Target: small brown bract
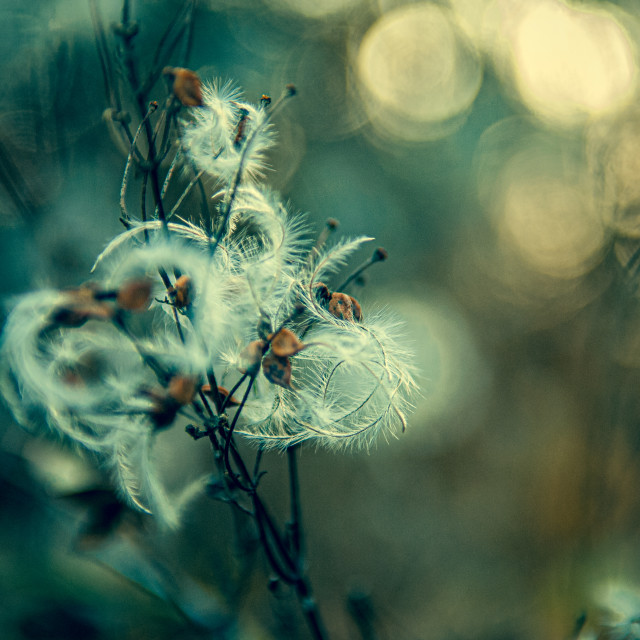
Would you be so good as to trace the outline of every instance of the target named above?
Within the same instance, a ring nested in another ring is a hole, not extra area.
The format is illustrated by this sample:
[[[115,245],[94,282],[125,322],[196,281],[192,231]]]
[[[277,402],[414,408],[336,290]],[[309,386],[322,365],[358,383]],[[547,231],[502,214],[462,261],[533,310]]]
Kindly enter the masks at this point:
[[[184,106],[191,107],[197,107],[203,105],[201,86],[200,80],[197,74],[189,69],[177,67],[165,67],[162,74],[173,80],[172,87],[173,94]]]
[[[124,284],[119,290],[117,294],[116,301],[117,305],[122,309],[138,312],[144,311],[148,308],[150,300],[152,288],[152,284],[150,280],[146,278],[133,280]]]
[[[306,347],[297,337],[293,332],[285,328],[281,328],[271,339],[271,349],[274,354],[279,357],[285,357],[294,355],[302,350]]]
[[[280,357],[276,355],[272,351],[263,359],[262,364],[263,372],[266,378],[272,383],[287,389],[291,389],[291,384],[290,386],[292,366],[288,357]]]
[[[329,312],[337,318],[348,321],[353,322],[362,320],[362,313],[360,305],[354,298],[344,293],[334,292],[331,296],[328,307]]]

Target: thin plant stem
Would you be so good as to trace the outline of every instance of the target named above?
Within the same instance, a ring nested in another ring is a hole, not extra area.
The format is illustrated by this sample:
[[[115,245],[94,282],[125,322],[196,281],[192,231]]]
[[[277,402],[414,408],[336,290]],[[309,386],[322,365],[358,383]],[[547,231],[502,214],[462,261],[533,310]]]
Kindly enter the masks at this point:
[[[387,256],[387,252],[381,248],[377,248],[374,252],[371,258],[364,262],[349,275],[346,280],[337,287],[335,291],[344,292],[348,285],[361,275],[366,270],[375,263],[386,260]]]
[[[288,464],[290,496],[290,519],[287,526],[289,531],[292,551],[297,561],[299,567],[303,564],[302,557],[302,543],[301,534],[302,530],[301,519],[301,511],[299,491],[299,481],[297,463],[297,453],[298,445],[291,445],[286,451]]]

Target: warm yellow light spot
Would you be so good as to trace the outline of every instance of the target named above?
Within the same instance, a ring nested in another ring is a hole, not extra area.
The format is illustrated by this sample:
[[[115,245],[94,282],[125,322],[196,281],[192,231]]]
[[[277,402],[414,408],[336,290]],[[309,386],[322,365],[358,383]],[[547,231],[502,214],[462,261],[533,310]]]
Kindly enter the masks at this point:
[[[602,248],[605,237],[604,227],[585,192],[584,185],[573,183],[564,176],[542,171],[537,175],[515,175],[508,171],[502,202],[502,219],[500,225],[500,232],[503,240],[517,249],[525,261],[539,272],[561,278],[573,278],[584,274],[592,267]],[[513,162],[518,166],[518,159]]]
[[[363,39],[358,50],[356,68],[363,90],[364,103],[375,125],[389,134],[407,140],[432,138],[433,127],[463,112],[474,100],[481,82],[481,70],[478,58],[469,42],[452,20],[450,11],[430,3],[418,3],[396,9],[384,15],[372,26]]]
[[[637,74],[634,51],[627,34],[621,25],[613,16],[602,11],[577,9],[557,0],[545,0],[531,5],[521,15],[512,32],[512,61],[517,87],[525,104],[545,118],[564,124],[580,123],[586,117],[614,110],[627,102],[636,90]]]

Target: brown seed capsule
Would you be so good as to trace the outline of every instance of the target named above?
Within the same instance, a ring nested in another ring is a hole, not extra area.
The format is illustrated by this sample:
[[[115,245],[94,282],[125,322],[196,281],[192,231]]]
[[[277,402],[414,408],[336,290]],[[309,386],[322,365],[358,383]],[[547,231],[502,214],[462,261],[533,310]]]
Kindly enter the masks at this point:
[[[172,67],[164,67],[163,74],[172,80],[172,91],[176,98],[185,106],[191,107],[202,106],[203,103],[200,79],[196,73],[186,68]]]
[[[173,300],[174,303],[177,308],[184,308],[189,306],[193,300],[193,283],[190,277],[182,274],[175,282],[174,286],[169,290],[169,294]]]
[[[268,347],[267,343],[262,340],[257,340],[249,343],[239,355],[240,363],[239,369],[241,373],[245,373],[254,376],[258,373],[262,358]]]
[[[122,286],[117,293],[116,303],[122,309],[138,312],[144,311],[148,308],[150,300],[152,288],[152,284],[150,280],[145,278],[130,281]]]
[[[313,285],[313,289],[318,300],[322,302],[328,302],[331,298],[331,293],[326,285],[322,282],[318,282]]]
[[[223,400],[227,400],[226,401],[227,406],[239,406],[240,402],[235,396],[231,396],[227,401],[229,394],[229,390],[222,386],[218,386],[218,391]],[[208,396],[212,396],[211,390],[211,386],[208,384],[206,384],[201,387],[201,391]]]
[[[105,303],[99,302],[90,302],[85,304],[72,304],[54,309],[50,317],[51,324],[57,325],[70,328],[76,328],[82,326],[88,321],[93,319],[102,320],[112,319],[114,313],[113,309]]]
[[[331,296],[328,307],[328,310],[331,314],[340,319],[352,322],[362,320],[362,314],[360,305],[354,298],[344,293],[334,292]]]
[[[388,252],[382,247],[378,247],[374,252],[373,256],[373,260],[376,261],[385,261],[388,257]]]
[[[153,405],[150,412],[150,416],[154,426],[158,429],[164,428],[170,426],[176,418],[177,413],[181,406],[179,403],[169,396],[162,396],[158,394],[151,396],[153,400]]]
[[[294,355],[306,348],[306,345],[299,341],[296,335],[290,330],[282,327],[275,336],[270,336],[271,342],[271,349],[273,354],[278,357],[285,357]]]
[[[291,363],[288,357],[279,357],[272,352],[262,360],[262,366],[265,377],[272,383],[287,389],[291,389],[290,380],[291,382],[291,372],[292,368]]]
[[[189,404],[194,398],[197,388],[197,379],[192,376],[182,376],[178,375],[171,378],[168,385],[168,393],[169,397],[176,401],[179,405],[183,406]]]

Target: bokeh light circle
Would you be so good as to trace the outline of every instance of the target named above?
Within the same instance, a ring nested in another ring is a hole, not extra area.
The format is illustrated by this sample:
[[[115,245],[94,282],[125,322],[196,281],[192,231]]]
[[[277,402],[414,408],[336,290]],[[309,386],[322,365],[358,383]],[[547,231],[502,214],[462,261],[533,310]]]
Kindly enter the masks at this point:
[[[431,139],[449,131],[443,124],[460,115],[473,103],[481,84],[482,68],[475,49],[457,26],[449,10],[430,3],[418,3],[393,10],[380,17],[364,36],[357,51],[356,67],[363,93],[362,99],[375,127],[386,134],[406,141]]]
[[[580,146],[534,128],[529,121],[518,118],[510,118],[492,126],[483,134],[475,158],[479,195],[495,227],[498,240],[511,251],[515,252],[528,267],[544,275],[565,279],[578,278],[589,272],[602,258],[607,239],[607,226],[597,205],[588,168],[580,152]]]
[[[540,0],[536,2],[495,2],[486,15],[485,31],[501,35],[492,46],[499,69],[501,64],[512,82],[520,100],[541,119],[559,126],[581,125],[589,119],[620,110],[630,103],[637,91],[638,81],[637,53],[627,30],[619,18],[623,15],[618,9],[605,3],[598,5],[586,3],[576,6],[560,0]]]

